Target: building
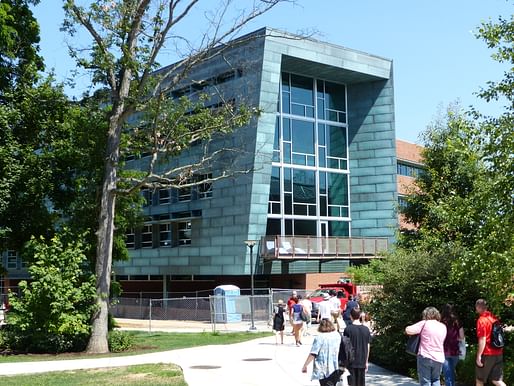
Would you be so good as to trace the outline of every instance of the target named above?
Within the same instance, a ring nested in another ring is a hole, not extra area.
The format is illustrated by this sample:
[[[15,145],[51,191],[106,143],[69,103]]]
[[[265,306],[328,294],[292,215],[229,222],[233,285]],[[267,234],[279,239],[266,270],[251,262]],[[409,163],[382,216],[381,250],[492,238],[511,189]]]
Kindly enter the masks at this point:
[[[412,143],[401,140],[396,140],[397,164],[397,179],[398,205],[401,206],[405,205],[405,197],[410,194],[415,187],[414,183],[416,178],[423,169],[422,158],[422,153],[423,147]],[[400,228],[408,230],[414,228],[414,224],[409,224],[404,221],[401,215],[398,216]]]
[[[170,94],[175,98],[213,89],[223,97],[213,101],[213,106],[221,100],[242,101],[263,111],[251,124],[219,139],[217,145],[242,149],[236,159],[226,160],[232,170],[246,170],[251,172],[235,173],[232,177],[186,189],[165,189],[144,192],[148,204],[145,209],[147,220],[142,229],[133,230],[126,236],[131,260],[116,263],[114,271],[126,294],[143,291],[157,296],[211,289],[221,284],[235,284],[242,288],[250,288],[250,275],[255,274],[256,287],[313,288],[320,282],[336,280],[350,265],[369,261],[394,241],[398,223],[396,211],[397,195],[397,175],[394,112],[393,68],[391,60],[339,46],[264,28],[241,38],[219,55],[193,69],[188,79]],[[198,145],[171,162],[176,166],[187,164],[202,150]],[[195,177],[197,181],[220,174],[223,170],[215,168]],[[244,242],[249,240],[257,242],[251,250]],[[130,160],[134,168],[145,159]]]

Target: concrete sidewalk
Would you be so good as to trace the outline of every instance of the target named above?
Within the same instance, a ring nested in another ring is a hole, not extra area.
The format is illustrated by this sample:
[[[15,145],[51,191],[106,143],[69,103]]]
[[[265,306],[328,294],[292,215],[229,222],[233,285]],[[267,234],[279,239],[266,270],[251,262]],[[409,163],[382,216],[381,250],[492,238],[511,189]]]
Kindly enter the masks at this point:
[[[301,368],[308,354],[313,338],[309,336],[304,338],[302,346],[296,347],[291,336],[285,337],[286,345],[275,345],[275,338],[272,336],[236,344],[219,346],[207,346],[131,356],[92,359],[62,360],[38,362],[4,363],[0,365],[0,375],[8,375],[112,367],[152,363],[175,363],[183,369],[185,379],[189,386],[203,386],[207,384],[214,386],[267,386],[271,385],[312,386],[319,385],[319,381],[310,381],[311,366],[308,374],[301,373]],[[413,379],[400,376],[389,372],[377,366],[371,365],[366,378],[367,385],[402,386],[414,386],[418,384]]]

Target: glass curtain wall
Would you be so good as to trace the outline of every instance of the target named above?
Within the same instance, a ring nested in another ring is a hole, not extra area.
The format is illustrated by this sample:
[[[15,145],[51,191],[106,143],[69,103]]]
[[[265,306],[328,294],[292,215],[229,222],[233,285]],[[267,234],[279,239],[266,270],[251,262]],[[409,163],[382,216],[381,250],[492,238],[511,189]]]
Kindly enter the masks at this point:
[[[346,94],[345,85],[284,72],[281,76],[279,99],[276,123],[268,212],[267,235],[350,236],[349,184]]]

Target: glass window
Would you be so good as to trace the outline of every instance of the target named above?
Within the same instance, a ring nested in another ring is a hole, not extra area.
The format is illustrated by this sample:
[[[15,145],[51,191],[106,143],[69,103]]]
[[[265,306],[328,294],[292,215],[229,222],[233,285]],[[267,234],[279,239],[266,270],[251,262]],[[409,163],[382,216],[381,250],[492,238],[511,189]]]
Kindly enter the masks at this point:
[[[288,219],[287,218],[284,222],[285,226],[285,233],[283,233],[287,236],[291,236],[293,235],[293,231],[292,220]]]
[[[332,173],[327,173],[328,181],[328,205],[348,205],[348,179],[346,174]]]
[[[135,232],[134,228],[131,228],[127,231],[126,236],[126,245],[127,249],[135,249]]]
[[[270,185],[270,189],[269,200],[272,201],[280,201],[280,169],[277,167],[272,167],[271,181]]]
[[[288,168],[284,168],[284,191],[287,192],[292,192],[292,169]]]
[[[146,207],[152,205],[152,192],[148,189],[143,189],[142,188],[141,193],[144,199],[144,203],[143,206]]]
[[[295,203],[316,203],[316,189],[315,172],[311,170],[307,170],[295,169],[293,172],[293,195]]]
[[[283,72],[281,76],[282,76],[282,91],[290,92],[289,83],[289,73],[287,73]]]
[[[349,223],[344,221],[329,221],[329,236],[349,237]]]
[[[291,144],[289,143],[284,143],[283,160],[284,163],[291,163]]]
[[[326,167],[326,158],[325,147],[319,147],[318,149],[319,167]]]
[[[167,223],[165,224],[160,224],[159,227],[159,243],[161,247],[171,247],[171,224]]]
[[[16,251],[12,250],[8,250],[7,257],[7,269],[18,269],[18,254]]]
[[[153,246],[152,233],[152,225],[144,225],[142,229],[141,236],[141,244],[142,248],[150,248]]]
[[[421,172],[423,172],[423,169],[419,167],[398,162],[397,165],[397,174],[405,176],[414,177],[414,178],[418,177]]]
[[[306,121],[292,120],[292,134],[293,152],[299,153],[310,154],[314,154],[315,137],[314,124],[315,123]]]
[[[319,175],[319,191],[321,195],[325,195],[327,194],[326,185],[326,177],[327,173],[323,172],[320,172]]]
[[[159,204],[167,204],[170,202],[170,198],[171,198],[169,189],[165,188],[161,189],[159,189]]]
[[[203,199],[212,197],[212,182],[201,182],[210,179],[212,179],[212,175],[210,172],[209,174],[205,174],[203,175],[197,176],[197,181],[201,181],[197,186],[198,198]]]
[[[310,78],[297,75],[291,74],[291,98],[292,102],[309,106],[313,106],[313,80]]]
[[[267,219],[266,235],[281,235],[281,228],[280,219]]]
[[[346,150],[347,147],[346,142],[346,129],[343,127],[329,125],[327,131],[328,139],[327,137],[328,156],[334,157],[345,158],[347,153]]]
[[[292,195],[291,193],[287,193],[285,194],[284,195],[284,200],[285,214],[289,214],[288,215],[292,214]]]
[[[280,150],[280,130],[279,119],[277,116],[275,128],[274,143],[273,149],[276,150]]]
[[[345,101],[345,86],[329,82],[325,82],[325,99],[327,103],[327,108],[331,110],[344,111],[346,110]]]
[[[181,245],[187,245],[191,244],[191,224],[190,220],[185,222],[179,222],[177,225],[178,235],[177,240],[178,238],[178,244]]]
[[[287,118],[284,118],[283,121],[283,140],[286,141],[291,141],[291,120]]]
[[[318,124],[318,145],[325,145],[325,125],[323,124]]]
[[[178,201],[190,201],[191,199],[191,187],[183,187],[185,188],[180,188],[178,191]]]
[[[316,236],[317,234],[317,222],[314,220],[294,220],[294,235],[307,235]]]

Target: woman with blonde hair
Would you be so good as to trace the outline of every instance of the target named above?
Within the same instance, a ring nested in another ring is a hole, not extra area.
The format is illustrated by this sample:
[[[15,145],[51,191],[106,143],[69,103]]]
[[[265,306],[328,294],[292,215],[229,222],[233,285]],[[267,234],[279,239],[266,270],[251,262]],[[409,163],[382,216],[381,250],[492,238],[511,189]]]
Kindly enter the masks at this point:
[[[440,386],[440,377],[443,364],[445,360],[444,347],[444,342],[446,337],[447,331],[446,325],[440,322],[441,318],[439,311],[433,307],[427,307],[422,313],[422,320],[412,325],[406,327],[405,331],[407,335],[420,335],[420,344],[417,356],[417,369],[420,386]]]
[[[319,324],[318,330],[319,334],[315,337],[309,354],[302,368],[303,373],[307,373],[307,368],[312,361],[313,364],[312,380],[319,380],[321,386],[333,385],[339,380],[340,376],[338,357],[341,341],[341,337],[334,325],[329,319],[322,319]]]

